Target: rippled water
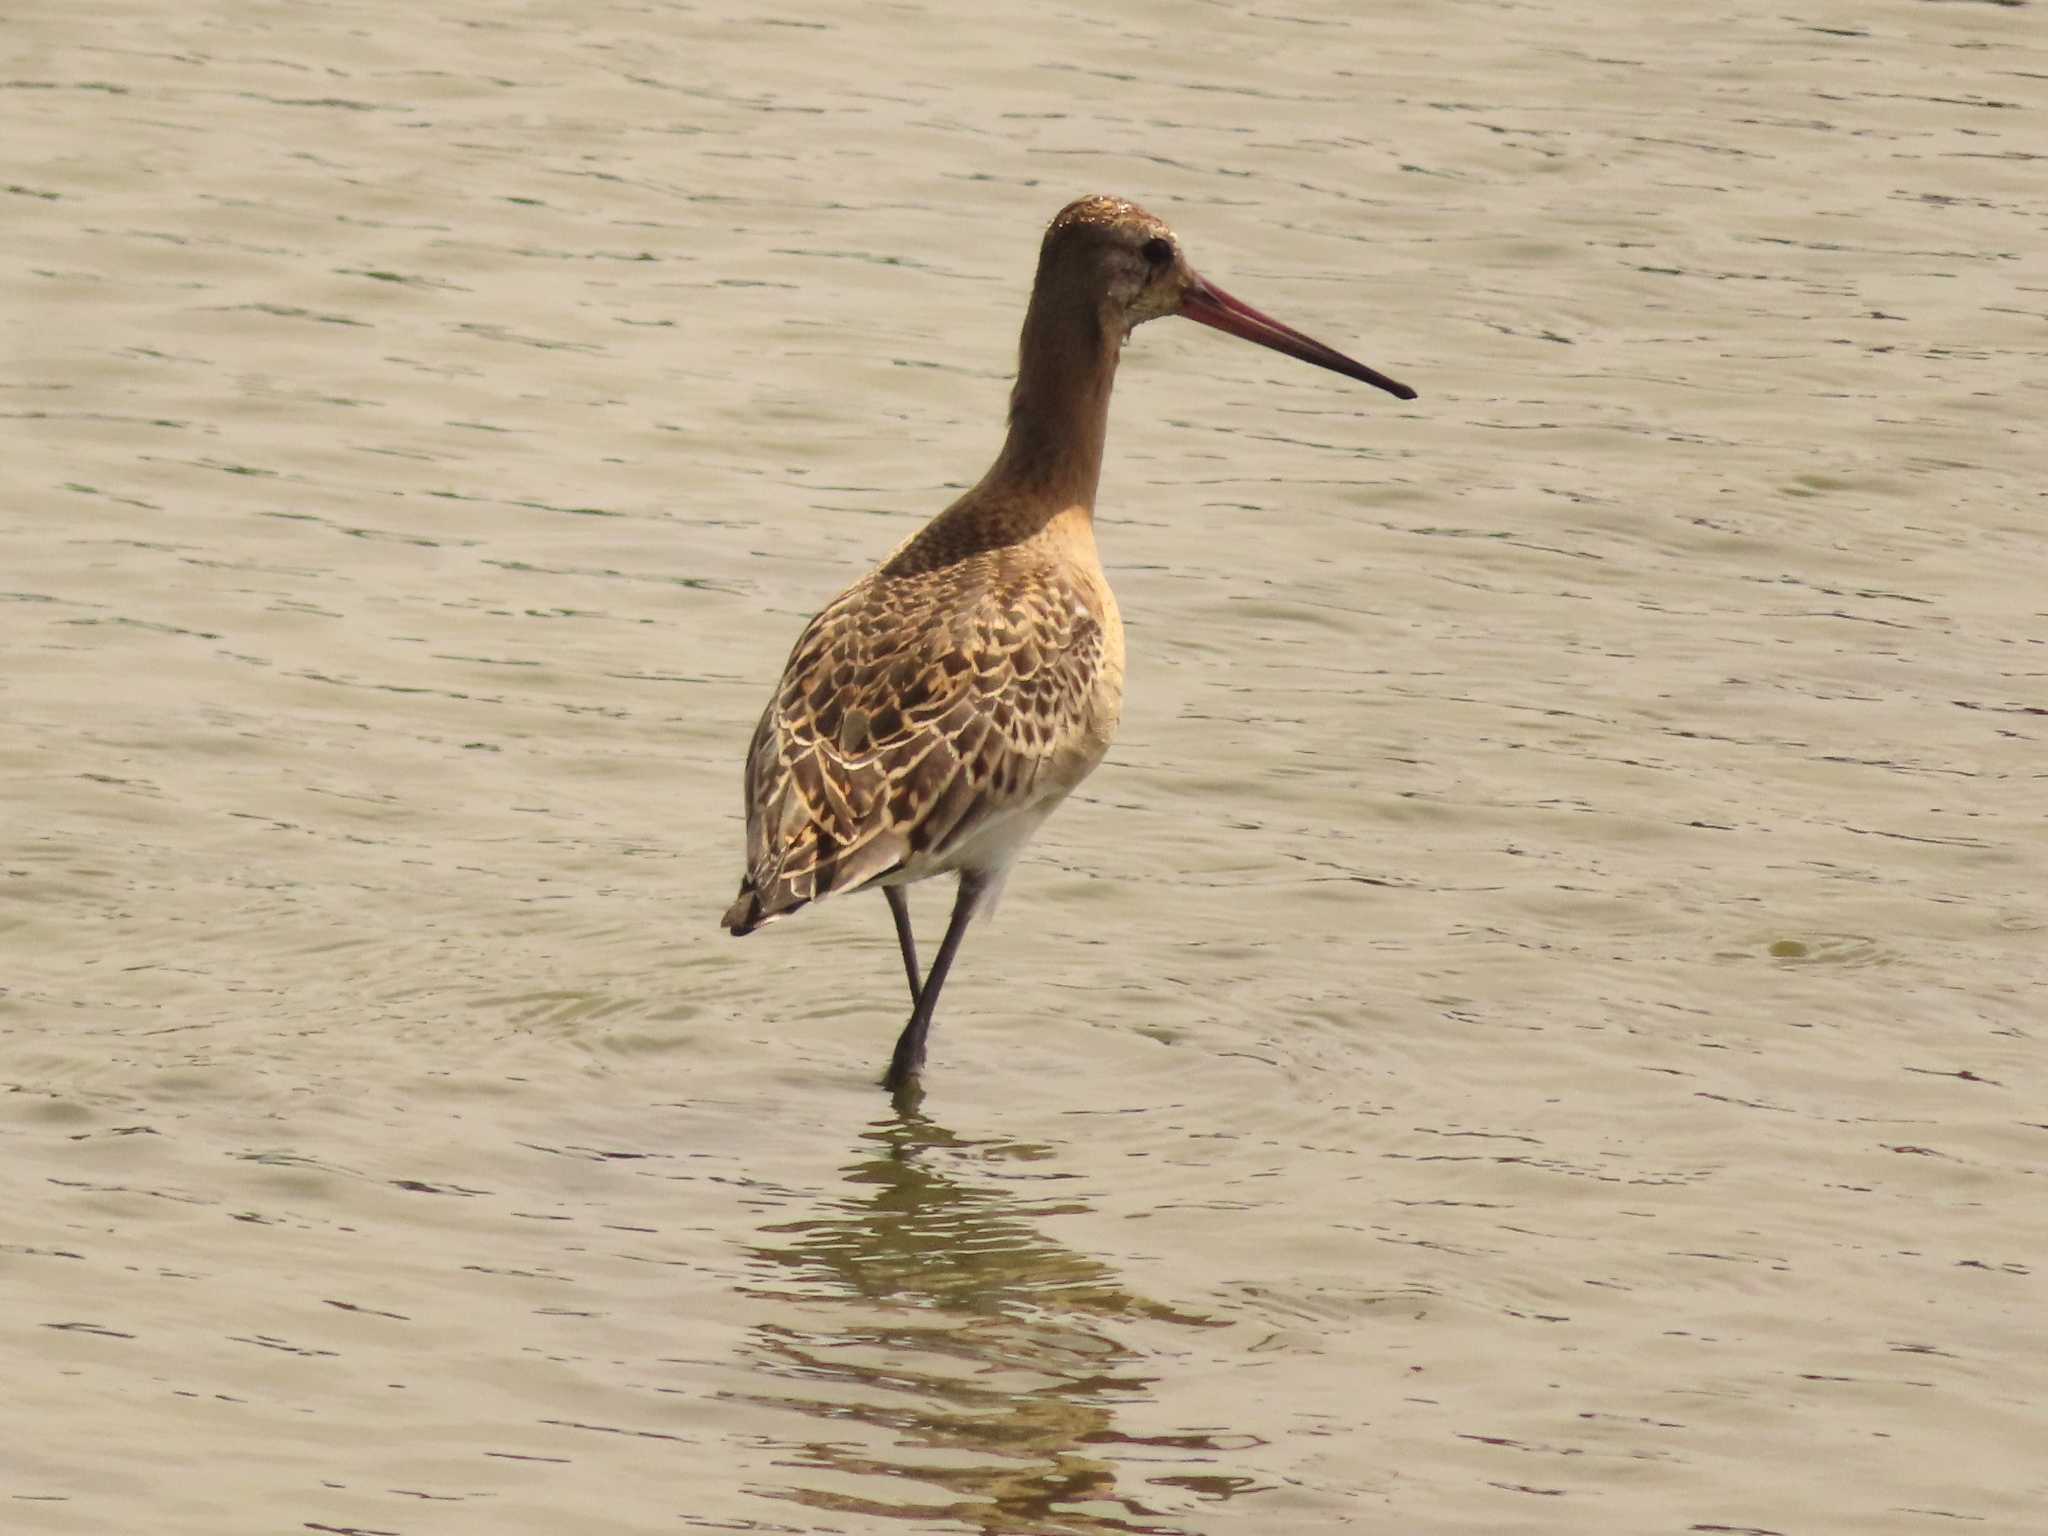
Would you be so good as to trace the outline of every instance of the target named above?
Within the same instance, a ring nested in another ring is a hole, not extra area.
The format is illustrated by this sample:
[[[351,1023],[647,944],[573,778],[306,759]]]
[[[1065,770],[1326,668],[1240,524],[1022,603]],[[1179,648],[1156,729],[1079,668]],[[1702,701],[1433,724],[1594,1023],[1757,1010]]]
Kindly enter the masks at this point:
[[[0,551],[0,1122],[7,1531],[1505,1531],[2026,1532],[2048,1496],[2042,1026],[2048,995],[2048,549],[2048,268],[2040,261],[2048,55],[2030,6],[1511,6],[760,11],[359,3],[31,8],[9,27]],[[923,1113],[899,1118],[874,1086],[903,1002],[883,903],[849,898],[736,944],[714,926],[739,874],[738,763],[758,707],[803,617],[979,473],[993,448],[1039,228],[1070,196],[1129,194],[1173,222],[1202,271],[1423,391],[1409,406],[1188,326],[1147,326],[1125,355],[1099,532],[1131,628],[1132,694],[1118,748],[1043,834],[948,986]]]

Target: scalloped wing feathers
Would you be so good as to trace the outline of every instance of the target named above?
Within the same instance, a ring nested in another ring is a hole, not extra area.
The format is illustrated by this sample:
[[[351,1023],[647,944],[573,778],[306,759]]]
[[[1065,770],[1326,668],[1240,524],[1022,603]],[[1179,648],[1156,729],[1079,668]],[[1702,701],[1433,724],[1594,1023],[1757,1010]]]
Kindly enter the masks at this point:
[[[753,737],[746,770],[748,872],[723,924],[738,934],[836,891],[856,889],[899,872],[908,879],[956,867],[975,831],[1001,815],[1064,794],[1100,760],[1116,722],[1122,680],[1121,631],[1106,587],[1057,575],[1009,550],[986,550],[950,563],[922,561],[914,544],[833,601],[805,629]]]

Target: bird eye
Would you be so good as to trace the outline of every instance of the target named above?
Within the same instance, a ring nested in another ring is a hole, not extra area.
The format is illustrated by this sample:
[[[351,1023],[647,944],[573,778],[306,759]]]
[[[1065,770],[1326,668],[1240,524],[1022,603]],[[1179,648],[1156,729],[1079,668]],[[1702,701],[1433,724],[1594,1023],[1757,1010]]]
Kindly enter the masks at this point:
[[[1162,237],[1155,237],[1148,240],[1141,249],[1141,253],[1147,262],[1154,267],[1167,265],[1174,259],[1174,247],[1170,241]]]

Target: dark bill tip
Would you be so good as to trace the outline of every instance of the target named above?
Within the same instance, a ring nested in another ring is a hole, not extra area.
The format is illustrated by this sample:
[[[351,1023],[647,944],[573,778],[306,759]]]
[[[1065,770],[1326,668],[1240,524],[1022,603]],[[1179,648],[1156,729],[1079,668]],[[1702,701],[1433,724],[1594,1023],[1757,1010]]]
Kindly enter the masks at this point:
[[[1186,318],[1309,363],[1377,387],[1402,400],[1417,399],[1417,391],[1259,311],[1197,276],[1184,296],[1179,313]]]

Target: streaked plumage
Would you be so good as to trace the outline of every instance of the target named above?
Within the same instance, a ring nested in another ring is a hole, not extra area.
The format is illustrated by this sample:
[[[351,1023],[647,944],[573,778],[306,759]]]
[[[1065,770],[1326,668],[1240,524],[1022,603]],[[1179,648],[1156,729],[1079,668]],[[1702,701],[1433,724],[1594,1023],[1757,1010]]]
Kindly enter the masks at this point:
[[[961,514],[962,505],[932,525],[822,611],[806,628],[754,736],[747,769],[748,875],[726,925],[740,932],[825,895],[884,878],[907,881],[958,868],[982,837],[1068,791],[1101,759],[1117,723],[1123,684],[1123,633],[1113,598],[1094,565],[1087,524],[1050,524],[1013,541]]]
[[[1048,228],[1024,328],[1007,442],[984,479],[816,616],[801,635],[752,740],[746,768],[747,872],[723,924],[738,935],[838,891],[883,887],[896,920],[914,1005],[885,1082],[900,1091],[917,1079],[935,998],[970,918],[993,900],[1015,854],[1042,820],[1103,758],[1120,716],[1124,678],[1123,626],[1094,547],[1093,510],[1116,362],[1131,328],[1176,312],[1411,398],[1413,392],[1240,304],[1193,273],[1167,226],[1130,203],[1097,196],[1068,205]],[[962,877],[946,939],[929,975],[920,980],[900,886],[944,872]]]

